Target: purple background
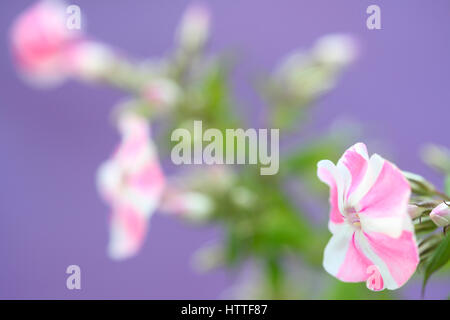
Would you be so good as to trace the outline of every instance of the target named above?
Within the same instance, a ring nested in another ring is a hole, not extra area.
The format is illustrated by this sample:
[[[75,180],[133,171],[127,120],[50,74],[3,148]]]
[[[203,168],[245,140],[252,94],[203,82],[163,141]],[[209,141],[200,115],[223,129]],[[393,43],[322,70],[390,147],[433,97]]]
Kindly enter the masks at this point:
[[[179,221],[160,215],[154,217],[148,239],[140,255],[130,260],[118,263],[109,260],[105,253],[107,238],[106,220],[108,209],[98,197],[94,179],[97,166],[109,156],[118,138],[107,120],[108,113],[123,94],[109,88],[90,86],[71,81],[54,90],[40,91],[27,86],[17,75],[11,62],[8,45],[8,30],[15,16],[32,2],[28,1],[2,1],[0,5],[0,138],[0,298],[217,298],[234,280],[223,271],[200,275],[194,272],[189,264],[191,254],[203,244],[217,236],[217,230],[189,228]],[[393,158],[401,168],[437,178],[418,158],[418,150],[424,143],[432,141],[448,146],[450,89],[450,2],[446,0],[416,0],[376,1],[382,8],[382,30],[368,31],[365,25],[367,6],[375,1],[335,1],[331,0],[287,1],[264,0],[230,1],[209,1],[214,17],[212,51],[234,48],[240,58],[234,77],[233,85],[239,98],[253,107],[244,112],[248,119],[259,112],[261,102],[252,88],[255,75],[262,70],[271,70],[279,59],[296,48],[310,46],[316,38],[330,32],[350,32],[361,38],[362,56],[341,79],[337,88],[320,101],[315,112],[315,129],[326,129],[335,118],[347,115],[364,124],[367,138],[385,141]],[[87,19],[89,34],[136,57],[160,56],[172,48],[174,31],[187,1],[117,1],[71,1],[79,6]],[[65,286],[65,268],[71,264],[79,264],[82,270],[82,291],[68,291]],[[448,286],[435,280],[430,286],[429,297],[446,298]],[[404,297],[418,298],[418,280],[408,284]]]

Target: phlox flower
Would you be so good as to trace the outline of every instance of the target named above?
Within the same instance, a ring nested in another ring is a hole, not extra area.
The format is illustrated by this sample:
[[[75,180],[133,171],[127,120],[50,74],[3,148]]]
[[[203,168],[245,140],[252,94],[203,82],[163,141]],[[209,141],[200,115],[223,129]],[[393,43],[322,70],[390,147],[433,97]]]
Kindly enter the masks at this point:
[[[110,238],[108,248],[108,255],[114,259],[123,259],[135,255],[143,244],[148,227],[149,219],[157,208],[165,185],[165,179],[158,160],[154,144],[150,138],[148,125],[146,119],[126,112],[119,120],[119,129],[122,136],[121,142],[113,156],[100,167],[98,173],[98,187],[101,194],[106,201],[112,208],[112,214],[110,220]]]
[[[413,274],[419,261],[418,252],[410,216],[408,212],[408,203],[411,191],[407,181],[399,169],[393,164],[376,154],[369,157],[364,143],[357,143],[346,151],[335,166],[330,160],[323,160],[318,163],[318,178],[330,187],[330,202],[331,206],[329,226],[332,236],[325,249],[323,263],[325,270],[329,273],[342,281],[349,282],[360,282],[368,280],[372,266],[376,266],[382,278],[380,287],[375,289],[396,289],[402,286]]]

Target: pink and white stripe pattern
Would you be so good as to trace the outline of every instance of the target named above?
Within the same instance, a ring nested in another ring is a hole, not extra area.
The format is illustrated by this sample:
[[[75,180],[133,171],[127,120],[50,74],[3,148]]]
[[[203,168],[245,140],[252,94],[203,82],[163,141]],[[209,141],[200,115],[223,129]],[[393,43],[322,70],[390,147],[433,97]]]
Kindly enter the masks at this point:
[[[413,274],[419,261],[418,252],[411,220],[407,212],[409,199],[411,191],[408,183],[399,169],[394,165],[376,154],[369,157],[366,147],[363,143],[357,143],[346,151],[335,166],[330,160],[323,160],[318,163],[318,178],[330,187],[330,202],[331,206],[329,226],[332,236],[325,249],[323,263],[325,270],[342,281],[349,282],[366,282],[370,275],[369,267],[373,265],[377,266],[382,277],[381,289],[386,288],[392,290],[401,287]]]
[[[120,118],[119,127],[122,137],[121,143],[111,159],[102,165],[98,172],[98,185],[100,193],[112,208],[112,213],[110,221],[110,239],[108,249],[109,256],[114,259],[124,259],[132,256],[138,252],[144,241],[148,226],[148,221],[158,206],[165,186],[165,179],[158,161],[155,147],[150,138],[147,120],[134,114],[125,114]]]

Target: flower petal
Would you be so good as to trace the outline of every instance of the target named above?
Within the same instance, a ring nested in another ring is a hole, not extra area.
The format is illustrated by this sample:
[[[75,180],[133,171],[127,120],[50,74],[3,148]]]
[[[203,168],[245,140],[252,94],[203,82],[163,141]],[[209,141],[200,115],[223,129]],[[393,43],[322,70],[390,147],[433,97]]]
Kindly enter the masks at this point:
[[[375,154],[370,157],[367,169],[363,178],[358,185],[352,192],[349,196],[347,200],[348,204],[353,207],[357,208],[360,201],[366,195],[376,182],[379,176],[384,164],[385,160],[377,154]]]
[[[318,162],[318,169],[317,173],[320,180],[325,183],[330,187],[330,197],[329,199],[331,207],[330,212],[330,220],[335,223],[340,223],[344,222],[342,213],[344,209],[344,197],[346,189],[346,179],[338,169],[331,161],[327,160],[323,160]]]
[[[122,171],[119,165],[114,161],[108,160],[100,166],[97,172],[97,185],[99,192],[104,199],[109,203],[111,203],[113,199],[118,197],[120,194],[120,187],[122,176]]]
[[[357,241],[357,234],[351,226],[347,224],[343,224],[339,225],[334,225],[334,234],[328,243],[325,249],[323,264],[326,271],[340,280],[348,282],[355,282],[366,281],[369,276],[367,272],[368,267],[373,264],[371,260],[366,257],[361,250]]]
[[[418,251],[414,234],[411,230],[403,230],[399,238],[394,238],[383,233],[377,232],[365,232],[360,241],[362,250],[374,263],[378,267],[386,288],[392,290],[397,289],[403,285],[412,275],[416,270],[419,260]]]
[[[152,161],[147,164],[140,172],[131,174],[127,177],[125,191],[123,197],[127,202],[132,204],[135,209],[141,212],[146,216],[149,217],[157,207],[162,196],[165,185],[165,178],[160,167],[158,162]]]
[[[347,197],[356,189],[363,179],[366,173],[368,166],[369,158],[365,144],[361,143],[357,143],[348,149],[339,160],[337,166],[340,167],[345,166],[350,173],[351,177],[351,182],[347,193]]]
[[[399,169],[398,169],[388,161],[384,161],[383,167],[378,176],[376,181],[367,193],[361,200],[358,205],[358,211],[364,231],[375,231],[382,232],[392,237],[397,237],[401,235],[403,221],[408,215],[407,213],[410,194],[410,186]]]
[[[132,206],[124,205],[118,205],[115,209],[111,217],[110,226],[110,239],[108,247],[108,253],[111,258],[119,260],[128,258],[134,255],[141,247],[144,241],[147,228],[148,220],[144,215],[137,211]]]

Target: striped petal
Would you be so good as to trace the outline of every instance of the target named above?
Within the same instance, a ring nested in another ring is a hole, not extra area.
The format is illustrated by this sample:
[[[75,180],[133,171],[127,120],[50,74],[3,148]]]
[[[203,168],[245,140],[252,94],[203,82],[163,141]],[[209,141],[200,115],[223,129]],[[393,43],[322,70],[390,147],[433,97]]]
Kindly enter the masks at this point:
[[[409,217],[407,213],[410,194],[410,187],[400,170],[388,161],[384,161],[382,168],[376,180],[370,189],[358,203],[359,213],[363,230],[368,231],[380,232],[392,237],[399,237],[402,231],[403,221]]]
[[[135,210],[132,206],[126,205],[117,205],[111,216],[110,227],[110,238],[108,246],[108,254],[112,259],[119,260],[131,257],[137,253],[142,246],[146,235],[148,220],[143,214]]]
[[[351,180],[347,194],[347,198],[359,186],[365,175],[368,167],[369,158],[365,144],[361,143],[357,143],[349,148],[343,155],[339,160],[337,166],[340,167],[345,166],[348,170],[350,172]]]
[[[337,167],[329,160],[323,160],[318,163],[318,169],[317,173],[320,180],[325,183],[330,187],[330,197],[329,199],[331,208],[330,211],[330,220],[334,223],[343,223],[344,199],[347,191],[350,178],[348,170],[341,170]]]
[[[378,268],[383,279],[385,288],[392,290],[397,289],[405,284],[415,271],[419,262],[419,257],[415,237],[410,224],[406,219],[404,229],[399,237],[395,238],[389,236],[383,233],[377,232],[365,232],[361,239],[361,247],[364,253]]]
[[[341,280],[347,282],[357,282],[366,281],[369,276],[367,272],[368,267],[373,264],[371,260],[366,257],[362,251],[358,242],[358,233],[350,225],[345,223],[334,227],[334,232],[335,232],[325,248],[323,263],[325,270],[332,275]]]
[[[145,119],[132,114],[124,114],[119,122],[119,128],[122,134],[122,141],[113,157],[103,164],[98,171],[98,186],[100,193],[113,209],[110,226],[110,241],[108,251],[110,256],[115,259],[123,259],[134,255],[142,245],[149,220],[159,205],[165,186],[165,178],[157,158],[155,147],[149,135],[148,123]]]

